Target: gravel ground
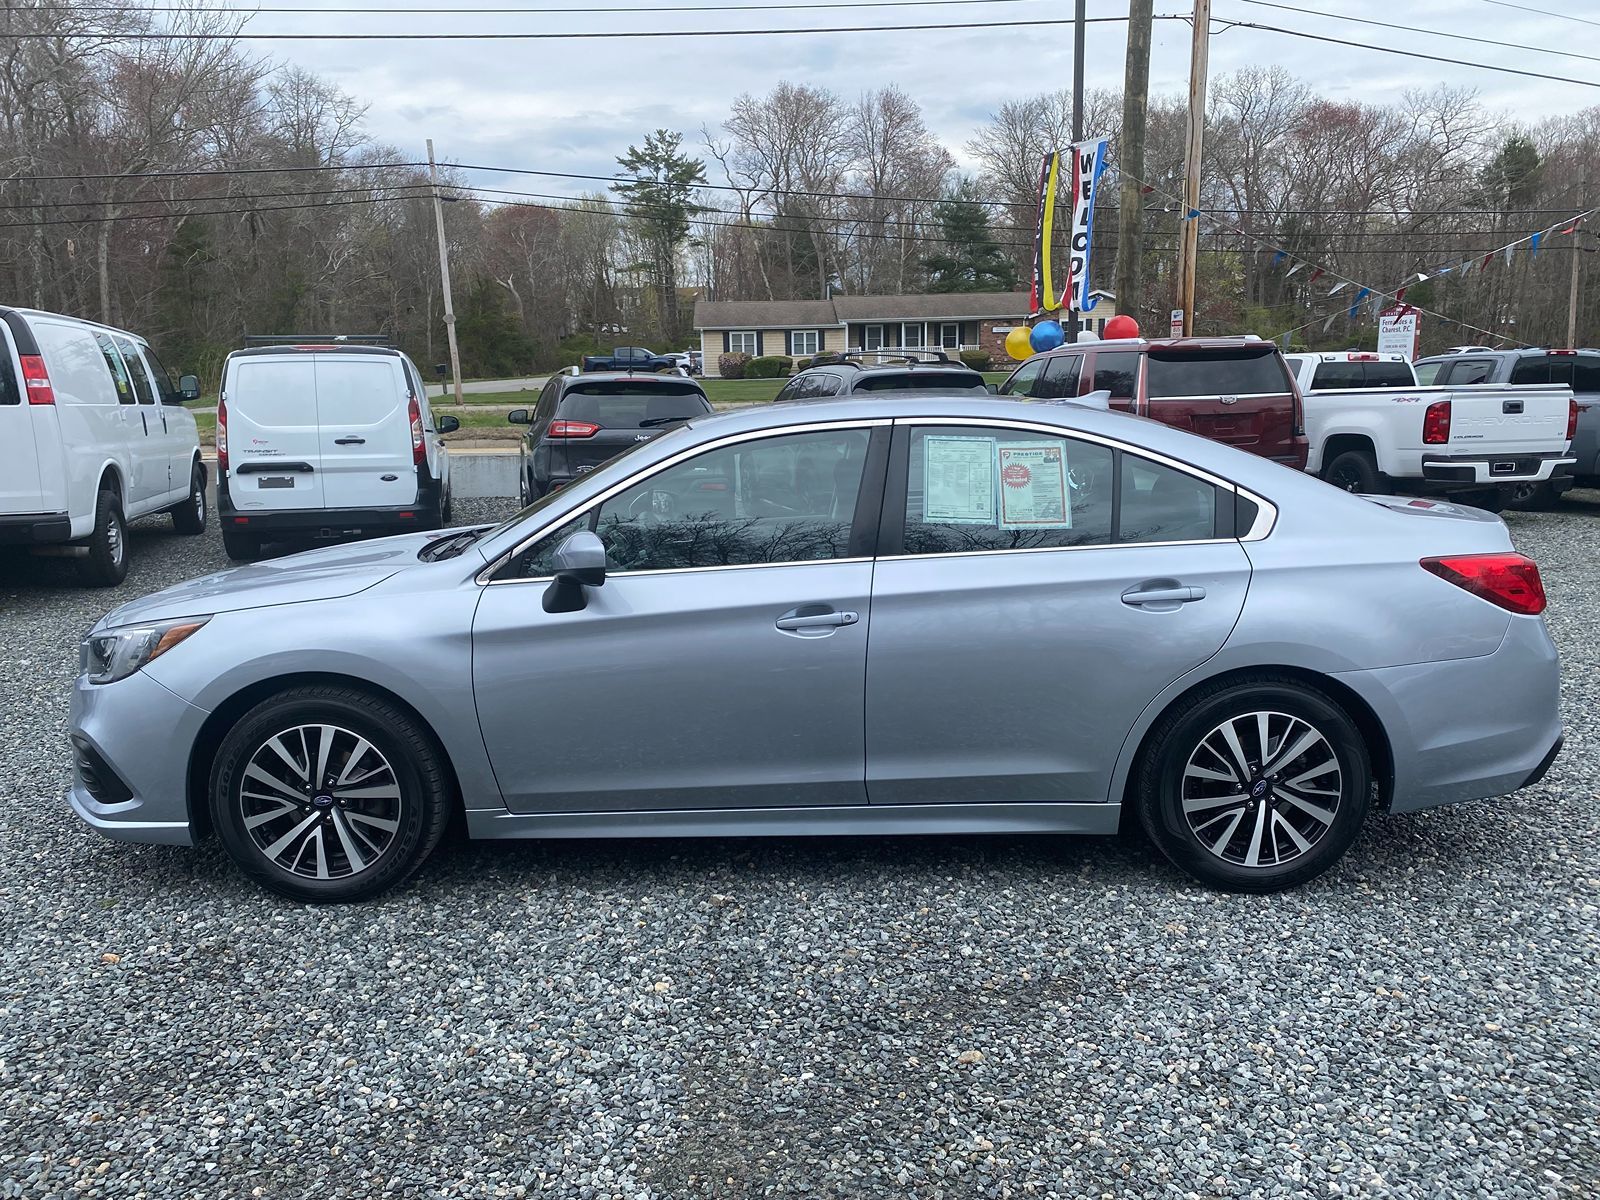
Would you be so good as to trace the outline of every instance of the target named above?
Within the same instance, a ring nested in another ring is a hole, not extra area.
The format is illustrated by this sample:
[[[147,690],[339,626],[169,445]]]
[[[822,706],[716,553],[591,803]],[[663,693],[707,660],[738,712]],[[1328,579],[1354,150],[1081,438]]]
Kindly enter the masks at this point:
[[[1196,890],[1135,839],[880,839],[447,845],[410,886],[366,906],[314,910],[270,897],[240,879],[214,845],[198,852],[111,844],[91,835],[65,808],[67,694],[79,635],[114,601],[223,564],[218,538],[174,538],[163,519],[134,527],[131,579],[118,594],[72,589],[61,563],[3,560],[0,567],[0,1154],[0,1196],[207,1197],[517,1196],[644,1197],[1246,1196],[1567,1197],[1600,1195],[1600,851],[1597,847],[1600,493],[1556,513],[1509,517],[1519,545],[1542,562],[1564,664],[1567,749],[1543,784],[1506,799],[1405,817],[1376,817],[1337,870],[1288,896],[1235,898]]]

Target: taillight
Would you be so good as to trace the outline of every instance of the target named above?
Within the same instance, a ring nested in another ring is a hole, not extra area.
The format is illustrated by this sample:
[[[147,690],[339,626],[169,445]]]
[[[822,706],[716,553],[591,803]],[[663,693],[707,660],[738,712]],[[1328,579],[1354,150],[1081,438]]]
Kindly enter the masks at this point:
[[[1572,398],[1569,402],[1569,414],[1566,431],[1566,438],[1570,441],[1576,437],[1579,412],[1579,406],[1576,400]]]
[[[43,358],[38,355],[20,355],[20,361],[29,403],[37,405],[55,405],[55,399],[53,390]]]
[[[563,420],[553,420],[548,428],[547,435],[552,438],[572,438],[577,439],[593,437],[602,427],[590,422]]]
[[[1423,425],[1423,443],[1429,445],[1447,444],[1450,440],[1451,418],[1451,403],[1448,399],[1431,403],[1426,410]]]
[[[227,470],[229,463],[227,439],[227,412],[225,398],[219,398],[216,421],[215,444],[217,463],[219,472]]]
[[[408,407],[414,462],[419,465],[425,461],[425,441],[419,401],[413,396],[409,398]]]
[[[1537,564],[1520,553],[1499,553],[1425,558],[1419,563],[1424,569],[1510,612],[1526,615],[1539,615],[1546,607],[1546,598]]]

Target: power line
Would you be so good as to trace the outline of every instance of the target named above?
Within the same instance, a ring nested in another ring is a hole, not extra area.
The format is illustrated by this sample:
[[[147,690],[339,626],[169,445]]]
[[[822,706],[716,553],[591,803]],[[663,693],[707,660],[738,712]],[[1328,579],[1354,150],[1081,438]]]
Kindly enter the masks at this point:
[[[592,6],[530,8],[523,6],[474,7],[334,7],[263,5],[246,8],[226,6],[54,4],[33,5],[24,11],[112,12],[234,14],[250,16],[260,13],[346,14],[379,13],[398,15],[417,13],[426,15],[501,14],[540,16],[558,14],[698,12],[715,12],[920,7],[1030,3],[1035,0],[827,0],[819,3],[747,3],[723,5]]]
[[[1241,3],[1363,25],[1491,46],[1504,49],[1514,49],[1579,59],[1592,62],[1600,62],[1600,56],[1462,34],[1328,12],[1265,0],[1239,0]]]
[[[1534,14],[1573,21],[1589,25],[1600,26],[1600,21],[1590,19],[1514,3],[1509,0],[1482,0],[1482,2],[1510,9],[1514,9]]]
[[[1215,18],[1229,28],[1241,28],[1275,33],[1330,44],[1447,64],[1458,68],[1465,67],[1592,88],[1600,88],[1600,81],[1579,79],[1479,62],[1465,62],[1461,60],[1367,42],[1360,42],[1254,22]]]
[[[187,170],[168,170],[57,175],[19,175],[0,176],[0,185],[10,182],[74,182],[106,180],[194,177],[340,171],[377,170],[427,167],[427,162],[401,161],[384,163],[299,166],[201,168]]]
[[[1072,17],[1010,21],[933,23],[874,26],[625,31],[440,33],[284,33],[147,31],[128,33],[106,33],[96,35],[112,41],[536,41],[678,38],[747,37],[817,34],[866,33],[900,34],[910,32],[979,29],[983,30],[1072,25]],[[64,36],[59,32],[0,32],[0,40],[55,40]],[[1126,23],[1126,16],[1088,18],[1089,23]],[[1188,20],[1180,14],[1157,14],[1155,20]]]

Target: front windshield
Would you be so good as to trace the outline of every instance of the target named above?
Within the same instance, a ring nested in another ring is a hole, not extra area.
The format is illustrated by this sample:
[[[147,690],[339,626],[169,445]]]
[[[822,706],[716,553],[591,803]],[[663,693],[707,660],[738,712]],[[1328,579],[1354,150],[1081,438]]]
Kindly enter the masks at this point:
[[[626,460],[646,446],[657,446],[680,437],[689,426],[680,425],[659,436],[644,442],[634,443],[594,470],[581,476],[578,482],[587,482],[594,479],[601,479],[613,482],[629,473],[632,468]],[[533,501],[506,520],[490,529],[479,541],[487,541],[546,509],[565,500],[568,488],[549,492]]]

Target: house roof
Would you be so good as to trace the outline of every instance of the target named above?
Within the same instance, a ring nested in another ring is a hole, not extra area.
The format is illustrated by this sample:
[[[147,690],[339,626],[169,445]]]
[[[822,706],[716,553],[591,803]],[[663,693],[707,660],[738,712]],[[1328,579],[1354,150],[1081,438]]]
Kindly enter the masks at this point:
[[[977,292],[894,295],[840,295],[826,301],[701,301],[695,305],[694,326],[698,329],[798,328],[840,325],[849,322],[956,320],[982,318],[1026,319],[1030,313],[1029,292]],[[1114,300],[1114,294],[1096,289],[1095,294]]]
[[[784,301],[700,301],[695,304],[694,324],[697,329],[710,328],[744,329],[763,328],[799,328],[840,325],[833,301]]]

